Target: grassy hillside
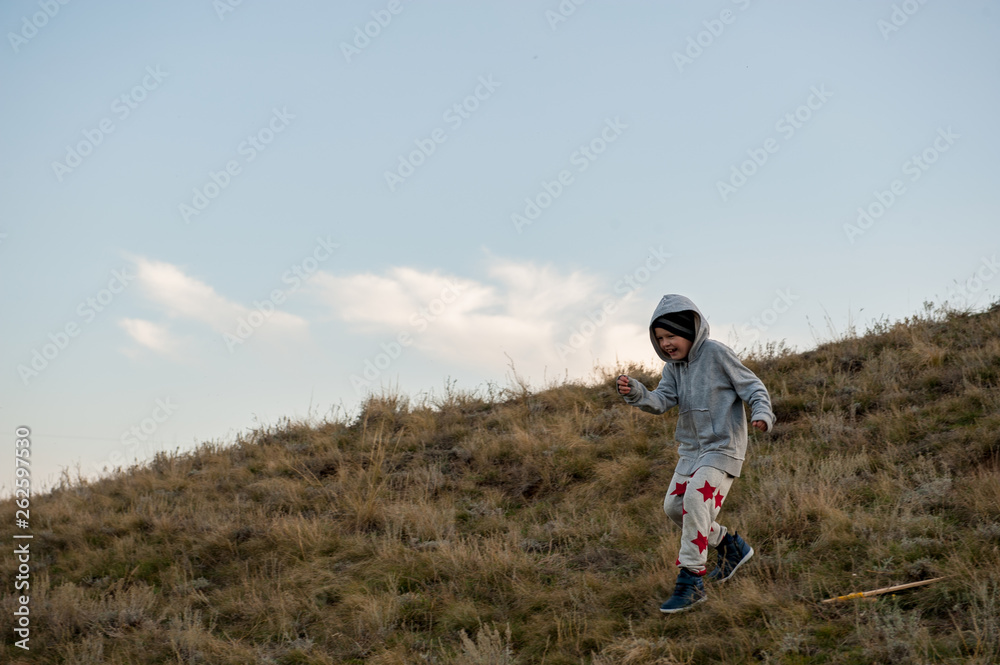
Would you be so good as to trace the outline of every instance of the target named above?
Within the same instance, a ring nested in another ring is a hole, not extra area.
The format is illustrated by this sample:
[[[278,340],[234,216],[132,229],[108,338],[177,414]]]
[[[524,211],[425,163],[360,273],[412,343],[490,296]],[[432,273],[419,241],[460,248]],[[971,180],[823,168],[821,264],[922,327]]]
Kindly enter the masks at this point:
[[[772,349],[745,360],[769,387],[780,424],[771,435],[751,434],[749,457],[719,520],[743,533],[759,554],[729,582],[709,588],[710,600],[688,613],[666,617],[657,608],[672,590],[679,533],[660,509],[676,458],[672,435],[676,415],[652,416],[626,406],[613,390],[613,377],[623,370],[654,386],[659,368],[615,368],[589,384],[564,384],[535,394],[518,388],[479,394],[451,392],[433,404],[416,404],[396,394],[371,397],[356,420],[311,426],[289,423],[183,455],[160,455],[148,466],[125,470],[97,483],[72,483],[33,500],[32,652],[15,649],[9,629],[3,632],[0,661],[23,663],[311,663],[614,664],[741,663],[998,663],[1000,651],[1000,307],[985,313],[929,315],[875,329],[798,355]],[[946,581],[879,599],[820,605],[822,598],[945,575]],[[4,585],[0,614],[12,616],[14,559],[0,556]],[[0,538],[11,544],[12,518],[0,524]]]

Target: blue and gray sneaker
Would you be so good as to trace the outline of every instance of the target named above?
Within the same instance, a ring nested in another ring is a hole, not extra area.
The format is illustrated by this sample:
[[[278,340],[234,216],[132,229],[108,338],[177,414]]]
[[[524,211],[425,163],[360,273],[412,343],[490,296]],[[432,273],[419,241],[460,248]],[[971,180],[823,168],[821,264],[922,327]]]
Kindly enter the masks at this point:
[[[694,605],[707,599],[707,597],[701,576],[696,575],[685,568],[681,568],[677,578],[675,589],[671,598],[661,605],[660,610],[664,613],[676,613],[689,609]]]
[[[718,555],[717,567],[707,574],[709,581],[720,582],[728,580],[740,566],[749,560],[755,552],[737,533],[731,534],[727,533],[716,548]]]

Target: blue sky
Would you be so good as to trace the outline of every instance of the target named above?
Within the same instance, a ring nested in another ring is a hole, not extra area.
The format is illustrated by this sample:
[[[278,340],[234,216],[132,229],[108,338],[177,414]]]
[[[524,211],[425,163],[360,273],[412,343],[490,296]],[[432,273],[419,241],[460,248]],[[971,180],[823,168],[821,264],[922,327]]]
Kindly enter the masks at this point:
[[[511,364],[533,384],[592,375],[593,368],[654,359],[644,327],[663,293],[688,294],[708,316],[714,337],[739,349],[780,339],[802,350],[856,325],[913,315],[927,300],[980,309],[997,299],[1000,192],[994,185],[1000,148],[1000,4],[995,0],[806,2],[424,2],[280,3],[189,0],[169,3],[8,1],[0,9],[0,79],[6,92],[0,136],[0,269],[5,283],[0,431],[32,428],[33,479],[39,489],[67,468],[72,476],[210,440],[224,442],[261,423],[354,410],[366,392],[390,385],[411,396],[509,382]],[[0,456],[2,479],[12,478],[13,454]]]

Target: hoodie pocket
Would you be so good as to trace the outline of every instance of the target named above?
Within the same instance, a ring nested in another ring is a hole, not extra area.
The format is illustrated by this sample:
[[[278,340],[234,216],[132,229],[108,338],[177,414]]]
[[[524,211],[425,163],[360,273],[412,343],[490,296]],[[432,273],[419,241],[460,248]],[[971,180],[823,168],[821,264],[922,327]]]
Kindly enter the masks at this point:
[[[717,439],[713,426],[711,415],[708,409],[696,409],[692,408],[679,414],[676,436],[679,442],[697,445],[705,445]]]

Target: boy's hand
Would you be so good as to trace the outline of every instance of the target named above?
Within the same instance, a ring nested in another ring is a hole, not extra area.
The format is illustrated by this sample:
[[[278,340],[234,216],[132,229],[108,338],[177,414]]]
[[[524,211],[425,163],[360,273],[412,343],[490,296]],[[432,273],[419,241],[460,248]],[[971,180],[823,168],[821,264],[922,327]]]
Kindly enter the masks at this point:
[[[754,420],[751,424],[754,428],[762,432],[767,432],[767,425],[764,421],[758,420]]]
[[[629,386],[629,377],[623,374],[618,376],[616,384],[617,392],[621,395],[626,395],[630,394],[631,390]]]

